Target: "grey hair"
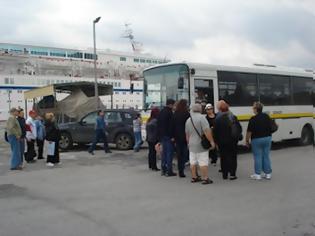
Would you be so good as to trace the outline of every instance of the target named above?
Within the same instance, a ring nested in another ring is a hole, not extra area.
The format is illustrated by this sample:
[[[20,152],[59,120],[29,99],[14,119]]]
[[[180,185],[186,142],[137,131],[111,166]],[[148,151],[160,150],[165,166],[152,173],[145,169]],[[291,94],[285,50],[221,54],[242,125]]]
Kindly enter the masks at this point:
[[[202,105],[198,103],[194,104],[193,104],[191,108],[192,112],[201,113],[202,111]]]

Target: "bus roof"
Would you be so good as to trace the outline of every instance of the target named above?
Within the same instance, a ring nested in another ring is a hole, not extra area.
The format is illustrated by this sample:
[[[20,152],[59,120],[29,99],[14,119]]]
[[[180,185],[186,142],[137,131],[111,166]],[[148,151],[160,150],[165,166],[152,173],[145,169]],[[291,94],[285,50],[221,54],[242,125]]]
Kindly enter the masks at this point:
[[[205,71],[210,70],[233,71],[239,72],[258,73],[274,74],[285,75],[299,76],[306,77],[314,77],[315,72],[313,70],[309,69],[298,68],[288,67],[283,67],[271,65],[259,64],[255,64],[251,66],[241,66],[219,65],[202,63],[182,62],[171,62],[169,63],[161,64],[149,67],[144,70],[145,71],[160,67],[172,65],[177,65],[181,64],[186,65],[191,69],[195,69],[196,73],[198,73],[198,70]]]

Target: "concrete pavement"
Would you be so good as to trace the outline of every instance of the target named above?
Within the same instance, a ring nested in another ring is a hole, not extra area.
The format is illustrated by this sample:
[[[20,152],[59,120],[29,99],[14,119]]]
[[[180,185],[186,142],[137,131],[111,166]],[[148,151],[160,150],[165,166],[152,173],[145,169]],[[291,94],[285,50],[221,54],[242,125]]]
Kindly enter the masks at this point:
[[[16,172],[8,171],[8,150],[6,144],[0,144],[0,236],[7,236],[82,236],[88,235],[129,236],[188,235],[201,236],[205,235],[224,236],[256,236],[297,235],[310,236],[315,234],[315,157],[313,147],[286,147],[272,152],[273,172],[273,180],[254,181],[247,178],[252,172],[252,159],[251,152],[239,155],[238,181],[221,180],[217,167],[210,167],[210,176],[214,181],[213,185],[190,184],[190,173],[186,179],[175,177],[161,177],[159,173],[147,170],[146,150],[136,153],[115,151],[109,155],[100,150],[93,157],[79,150],[62,154],[62,166],[52,169],[46,167],[43,160],[31,165],[27,165],[24,171]]]

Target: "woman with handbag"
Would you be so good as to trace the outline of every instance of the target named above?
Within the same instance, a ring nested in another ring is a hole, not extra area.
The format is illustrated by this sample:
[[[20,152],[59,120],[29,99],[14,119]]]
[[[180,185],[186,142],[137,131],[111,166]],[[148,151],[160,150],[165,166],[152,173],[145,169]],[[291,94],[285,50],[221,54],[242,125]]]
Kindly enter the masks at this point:
[[[254,165],[255,173],[249,177],[255,180],[261,180],[263,176],[267,179],[271,179],[271,173],[272,171],[270,157],[270,153],[272,138],[272,133],[278,129],[272,126],[278,127],[271,119],[268,114],[262,112],[263,110],[263,104],[259,102],[255,102],[253,105],[253,111],[255,115],[250,119],[247,130],[246,141],[246,145],[249,147],[251,140],[251,144],[254,158]],[[262,177],[262,172],[264,173]]]
[[[185,129],[186,135],[186,139],[188,144],[189,150],[189,155],[191,170],[192,178],[191,182],[193,183],[197,182],[202,181],[202,184],[210,184],[214,182],[208,178],[208,163],[209,165],[208,151],[210,148],[214,148],[215,146],[213,139],[211,130],[205,116],[201,114],[202,110],[201,104],[196,104],[192,106],[192,110],[190,118],[186,122]],[[196,172],[197,168],[197,165],[199,165],[201,170],[201,179],[197,176]]]
[[[46,113],[45,118],[45,131],[46,135],[45,139],[48,144],[47,147],[47,161],[46,166],[50,167],[54,167],[56,164],[59,165],[61,164],[60,159],[59,152],[59,148],[60,132],[55,122],[55,117],[53,113]]]

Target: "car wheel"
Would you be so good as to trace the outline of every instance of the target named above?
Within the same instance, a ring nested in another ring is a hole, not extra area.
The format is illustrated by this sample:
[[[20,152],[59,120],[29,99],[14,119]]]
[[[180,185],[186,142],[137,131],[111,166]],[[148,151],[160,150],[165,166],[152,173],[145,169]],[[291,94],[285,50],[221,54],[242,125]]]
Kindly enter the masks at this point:
[[[68,150],[72,148],[73,144],[72,138],[70,134],[65,132],[62,132],[61,135],[60,142],[59,140],[59,145],[60,149],[64,150]]]
[[[300,144],[303,146],[312,144],[313,140],[313,134],[314,136],[312,129],[308,126],[304,126],[302,130],[300,141]]]
[[[130,135],[126,133],[121,133],[123,134],[118,134],[115,140],[116,148],[120,150],[127,150],[132,148],[132,143],[133,143],[132,139]]]

